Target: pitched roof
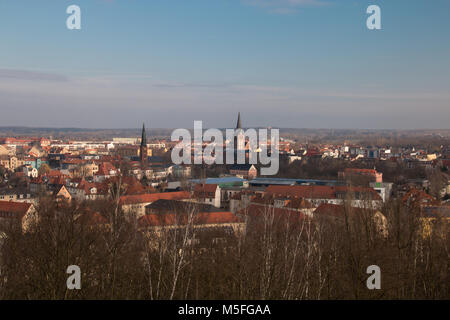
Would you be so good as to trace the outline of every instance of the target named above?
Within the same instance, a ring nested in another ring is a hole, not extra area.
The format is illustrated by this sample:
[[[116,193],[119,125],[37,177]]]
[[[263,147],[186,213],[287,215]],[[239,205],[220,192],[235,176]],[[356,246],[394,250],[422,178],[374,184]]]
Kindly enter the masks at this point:
[[[194,193],[209,192],[215,192],[218,186],[217,184],[196,184],[194,187]]]
[[[271,185],[266,188],[266,194],[272,194],[280,196],[291,196],[303,198],[328,199],[332,199],[336,198],[335,190],[334,187],[326,186],[318,186],[314,185],[308,186],[287,186]]]
[[[287,196],[303,198],[310,199],[334,199],[347,193],[352,192],[359,195],[357,198],[368,198],[372,200],[381,200],[381,198],[378,194],[373,188],[359,187],[335,186],[328,186],[306,185],[285,186],[277,185],[271,185],[266,188],[266,194],[271,194],[277,196]]]
[[[423,191],[416,188],[412,188],[404,195],[402,199],[403,203],[411,205],[433,204],[437,204],[438,202],[435,198]]]
[[[164,213],[172,213],[174,212],[179,213],[193,210],[196,212],[212,212],[225,211],[211,205],[201,203],[189,202],[178,200],[159,199],[147,205],[146,204],[145,208],[153,211],[158,211],[153,213],[161,212]]]
[[[209,198],[211,193],[215,196],[218,184],[209,184],[199,183],[194,186],[194,198]]]
[[[0,201],[0,212],[4,212],[16,214],[15,218],[22,218],[28,211],[33,205],[30,203],[13,202],[5,201]]]
[[[164,226],[177,225],[183,225],[187,224],[188,218],[187,214],[177,214],[170,213],[166,214],[148,214],[142,217],[137,221],[140,227]],[[203,212],[195,215],[193,220],[193,224],[197,225],[208,224],[216,224],[235,223],[239,223],[243,221],[236,216],[230,212]]]
[[[177,200],[186,199],[190,198],[190,193],[185,191],[181,191],[179,192],[173,192],[155,193],[135,195],[126,195],[120,197],[120,204],[123,205],[129,204],[150,203],[160,199]]]
[[[109,176],[111,171],[116,171],[117,169],[111,164],[113,163],[107,162],[103,162],[99,164],[99,168],[96,174],[97,176],[101,175],[105,176]]]

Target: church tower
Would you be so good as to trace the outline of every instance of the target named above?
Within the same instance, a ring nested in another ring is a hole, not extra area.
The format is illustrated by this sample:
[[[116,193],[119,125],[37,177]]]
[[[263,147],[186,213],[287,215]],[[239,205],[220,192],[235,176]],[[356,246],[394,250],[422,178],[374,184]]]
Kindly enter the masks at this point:
[[[147,138],[146,140],[146,137],[145,124],[143,124],[142,130],[142,134],[140,148],[140,158],[141,166],[144,167],[146,166],[148,159]]]
[[[235,132],[234,142],[235,156],[235,164],[237,164],[238,156],[238,150],[245,150],[245,141],[244,130],[243,130],[241,121],[240,112],[239,111]]]
[[[235,133],[235,137],[234,146],[235,150],[243,150],[245,149],[245,145],[244,132],[242,128],[240,113],[239,111],[238,116],[237,123]]]
[[[238,117],[237,122],[236,129],[242,129],[240,114],[240,112],[238,112]]]

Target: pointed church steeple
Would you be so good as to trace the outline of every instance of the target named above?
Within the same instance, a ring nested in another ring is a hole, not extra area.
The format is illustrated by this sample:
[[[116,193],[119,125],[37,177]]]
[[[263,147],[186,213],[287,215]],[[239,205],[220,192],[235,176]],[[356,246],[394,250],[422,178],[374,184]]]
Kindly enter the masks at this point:
[[[239,150],[244,150],[245,148],[245,139],[241,121],[240,112],[239,112],[235,131],[234,144],[234,146],[236,155],[237,158],[237,155],[236,151]],[[238,163],[236,157],[236,159],[235,163]]]
[[[140,148],[140,158],[141,166],[142,168],[146,167],[148,158],[148,154],[147,141],[146,136],[145,125],[143,122],[142,133]]]
[[[146,133],[145,129],[145,125],[143,122],[142,133],[141,142],[141,146],[146,146],[147,144]]]
[[[237,122],[236,129],[240,129],[242,128],[241,123],[240,113],[239,111],[238,116]]]

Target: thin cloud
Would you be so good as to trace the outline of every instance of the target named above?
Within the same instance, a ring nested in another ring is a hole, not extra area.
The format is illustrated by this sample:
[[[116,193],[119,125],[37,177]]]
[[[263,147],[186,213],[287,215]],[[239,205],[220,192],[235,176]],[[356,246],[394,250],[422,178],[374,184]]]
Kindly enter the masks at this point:
[[[0,78],[13,79],[27,80],[34,81],[46,81],[61,82],[65,82],[69,80],[66,76],[57,74],[37,72],[24,70],[14,69],[0,69]]]
[[[330,3],[322,0],[241,0],[244,4],[263,8],[267,10],[272,13],[281,14],[292,14],[297,12],[299,8],[304,7],[313,6],[317,7],[318,6],[325,6]]]

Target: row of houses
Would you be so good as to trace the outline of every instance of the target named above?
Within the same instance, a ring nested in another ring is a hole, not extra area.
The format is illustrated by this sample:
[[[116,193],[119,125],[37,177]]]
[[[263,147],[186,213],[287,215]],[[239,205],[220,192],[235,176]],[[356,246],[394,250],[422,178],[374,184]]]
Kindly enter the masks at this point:
[[[321,221],[327,224],[341,223],[346,216],[351,215],[357,218],[363,217],[368,218],[375,227],[378,234],[384,237],[388,236],[388,222],[378,206],[373,206],[370,201],[380,201],[376,192],[363,189],[359,190],[318,186],[270,186],[264,190],[244,190],[232,196],[230,210],[223,209],[203,202],[204,195],[200,192],[208,192],[200,184],[194,193],[184,191],[122,196],[119,201],[119,205],[128,220],[136,221],[137,229],[147,234],[157,235],[164,231],[183,228],[188,224],[192,224],[192,228],[205,232],[213,231],[218,234],[226,234],[231,237],[245,230],[248,226],[248,221],[254,221],[269,213],[280,218],[284,217],[299,223],[306,220]],[[436,221],[444,219],[449,226],[450,219],[450,207],[441,205],[429,195],[413,190],[402,199],[406,206],[418,206],[421,210],[421,219],[423,227],[423,236],[429,236]],[[28,203],[12,201],[0,201],[0,226],[15,224],[21,228],[23,232],[27,232],[30,224],[38,219],[35,207],[32,203]],[[92,227],[111,228],[110,221],[100,213],[88,210],[77,217],[77,222],[86,224]],[[369,197],[369,205],[365,206],[351,201],[343,202],[346,197],[345,193],[360,193],[364,198]]]

